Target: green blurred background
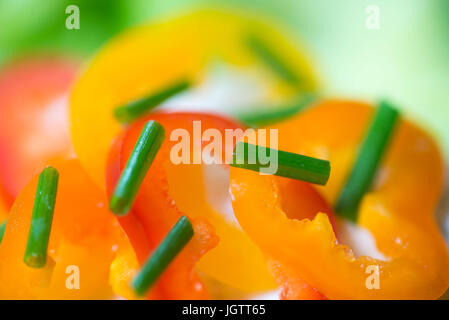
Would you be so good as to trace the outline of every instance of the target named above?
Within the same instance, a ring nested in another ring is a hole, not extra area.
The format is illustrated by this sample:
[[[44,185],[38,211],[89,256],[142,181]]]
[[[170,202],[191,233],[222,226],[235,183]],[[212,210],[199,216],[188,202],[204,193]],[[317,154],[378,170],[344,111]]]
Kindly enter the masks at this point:
[[[259,12],[270,19],[291,29],[293,35],[302,41],[324,82],[326,95],[367,100],[375,100],[380,97],[387,97],[433,132],[449,154],[449,126],[445,118],[449,115],[449,22],[447,15],[449,8],[449,0],[228,0],[217,1],[183,0],[50,0],[0,0],[0,66],[11,59],[35,52],[61,52],[83,58],[90,56],[109,39],[121,31],[131,26],[147,22],[173,12],[204,5],[222,5],[233,8],[243,8]],[[67,30],[65,26],[66,15],[65,10],[70,3],[80,7],[81,30]],[[370,5],[377,5],[380,10],[380,30],[366,29],[365,22],[368,16],[365,9]]]

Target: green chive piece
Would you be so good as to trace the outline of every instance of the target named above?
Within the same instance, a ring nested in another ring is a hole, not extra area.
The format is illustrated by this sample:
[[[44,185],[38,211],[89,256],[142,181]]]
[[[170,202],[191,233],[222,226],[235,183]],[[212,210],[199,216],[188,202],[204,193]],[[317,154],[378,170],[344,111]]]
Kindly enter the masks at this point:
[[[163,88],[156,92],[151,93],[149,96],[135,100],[117,108],[113,111],[115,116],[118,121],[125,124],[130,123],[145,114],[159,105],[163,102],[175,95],[186,90],[191,87],[191,83],[187,79],[183,79],[178,81]]]
[[[24,261],[29,267],[36,268],[42,268],[46,265],[47,257],[47,252],[53,217],[56,199],[57,190],[58,186],[59,174],[55,168],[48,166],[42,172],[39,177],[34,202],[28,238],[26,249],[24,257]]]
[[[245,142],[239,142],[234,149],[232,160],[230,166],[261,172],[261,168],[268,168],[270,164],[266,159],[269,159],[277,164],[277,170],[274,175],[300,180],[321,185],[325,185],[329,179],[330,173],[330,165],[329,161],[274,149],[259,146]],[[264,155],[266,163],[262,163],[260,155]],[[273,153],[277,153],[277,157],[272,157]]]
[[[301,85],[301,77],[293,71],[291,67],[287,64],[269,44],[265,42],[259,37],[254,34],[247,35],[247,44],[249,49],[263,62],[275,73],[286,82],[291,85],[296,86]]]
[[[358,208],[364,194],[370,189],[377,170],[383,156],[386,152],[390,141],[394,134],[394,130],[398,121],[399,112],[388,103],[384,101],[382,101],[371,123],[360,149],[354,166],[337,202],[336,208],[336,212],[342,216],[354,222],[357,220],[357,216]]]
[[[148,121],[145,125],[141,132],[136,144],[118,181],[110,201],[110,210],[117,215],[126,215],[129,211],[134,201],[143,180],[163,142],[165,134],[164,128],[158,122],[152,121]]]
[[[269,125],[286,119],[298,113],[314,102],[318,99],[318,95],[313,93],[307,93],[296,99],[291,103],[284,106],[280,106],[268,108],[259,108],[259,110],[250,113],[248,112],[235,115],[237,119],[242,122],[253,128],[257,128]]]
[[[132,287],[139,296],[143,296],[164,271],[171,262],[186,245],[194,235],[194,231],[191,223],[187,217],[182,216],[155,250],[154,252],[146,262],[138,274],[133,280],[131,284]]]
[[[2,242],[4,234],[6,228],[6,224],[7,220],[6,220],[1,224],[0,225],[0,243]]]

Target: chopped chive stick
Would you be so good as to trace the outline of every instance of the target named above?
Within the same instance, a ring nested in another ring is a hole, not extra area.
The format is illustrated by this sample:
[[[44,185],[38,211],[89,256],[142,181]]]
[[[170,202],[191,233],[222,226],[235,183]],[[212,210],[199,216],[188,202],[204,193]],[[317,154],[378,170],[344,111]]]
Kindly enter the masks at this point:
[[[137,119],[163,102],[175,95],[181,92],[186,90],[191,87],[191,83],[187,79],[183,79],[163,88],[156,92],[152,93],[146,97],[135,100],[117,108],[114,110],[114,114],[117,120],[122,123],[130,123]]]
[[[0,224],[0,243],[2,242],[4,234],[6,227],[6,221],[7,223],[6,219],[4,222]]]
[[[387,149],[393,135],[399,115],[398,111],[385,101],[382,101],[379,106],[374,118],[371,123],[360,149],[352,171],[341,193],[336,206],[336,212],[342,216],[355,222],[357,219],[357,214],[359,205],[363,196],[370,188],[381,160]]]
[[[301,78],[278,54],[274,48],[270,47],[270,45],[254,34],[248,34],[246,41],[248,46],[251,51],[275,73],[286,82],[294,86],[298,86],[301,82]]]
[[[258,146],[253,144],[249,144],[245,142],[239,142],[234,149],[232,160],[230,165],[234,167],[262,172],[270,166],[276,165],[277,169],[273,174],[279,176],[300,180],[316,184],[325,185],[329,179],[330,171],[330,165],[329,161],[314,158],[302,155],[274,149]],[[263,162],[261,160],[261,155],[265,158]]]
[[[191,223],[188,218],[182,216],[162,241],[134,279],[131,284],[132,287],[139,296],[143,296],[154,283],[172,261],[191,239],[194,235],[194,231]]]
[[[272,124],[288,118],[298,113],[304,109],[313,102],[317,100],[318,95],[313,93],[308,93],[310,94],[305,94],[295,100],[289,104],[284,106],[278,106],[269,108],[263,108],[256,111],[248,112],[235,115],[240,121],[254,128],[260,127]]]
[[[163,142],[165,134],[164,128],[158,123],[154,121],[148,121],[145,125],[141,132],[134,148],[123,171],[122,172],[110,201],[110,210],[117,215],[124,215],[128,213],[134,201],[143,180]]]
[[[56,199],[58,185],[59,175],[58,171],[54,168],[49,166],[43,170],[39,177],[34,202],[28,238],[26,249],[24,257],[24,261],[29,267],[36,268],[42,268],[46,265],[47,257],[47,252],[53,217]]]

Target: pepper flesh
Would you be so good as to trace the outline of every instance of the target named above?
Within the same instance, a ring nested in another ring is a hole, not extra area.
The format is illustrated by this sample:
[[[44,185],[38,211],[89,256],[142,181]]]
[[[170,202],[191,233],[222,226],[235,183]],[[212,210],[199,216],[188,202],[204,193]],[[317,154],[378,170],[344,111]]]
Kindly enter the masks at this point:
[[[301,181],[280,177],[273,177],[280,194],[278,194],[282,208],[289,219],[313,219],[317,212],[321,212],[326,213],[334,231],[337,231],[334,213],[328,204],[320,194],[315,189],[311,184]],[[278,261],[271,259],[269,262],[269,268],[277,283],[281,288],[280,298],[284,300],[323,300],[327,298],[315,288],[310,285],[293,269],[287,267]]]
[[[350,248],[338,243],[327,216],[319,212],[313,220],[305,219],[301,220],[291,219],[287,216],[278,197],[279,189],[274,178],[231,167],[231,188],[234,211],[243,229],[266,254],[295,272],[330,299],[434,299],[440,297],[449,285],[449,260],[447,248],[433,217],[442,186],[442,159],[436,143],[423,131],[408,121],[401,120],[372,190],[366,194],[360,206],[358,222],[374,236],[378,248],[389,260],[383,261],[366,256],[356,257]],[[326,101],[291,119],[273,126],[279,130],[279,149],[329,159],[332,164],[332,174],[327,186],[318,188],[333,205],[352,166],[358,146],[363,137],[373,111],[370,106],[359,103],[340,101]],[[368,289],[366,269],[372,265],[379,268],[380,289]]]
[[[132,250],[126,236],[120,227],[116,219],[108,210],[106,196],[89,178],[76,160],[51,163],[60,173],[55,209],[49,243],[47,265],[40,269],[29,268],[23,261],[37,184],[38,176],[34,177],[18,196],[10,211],[3,240],[0,246],[0,298],[5,299],[104,299],[111,298],[113,294],[108,277],[110,266],[115,258],[117,250]],[[79,289],[76,288],[77,276],[79,276]]]

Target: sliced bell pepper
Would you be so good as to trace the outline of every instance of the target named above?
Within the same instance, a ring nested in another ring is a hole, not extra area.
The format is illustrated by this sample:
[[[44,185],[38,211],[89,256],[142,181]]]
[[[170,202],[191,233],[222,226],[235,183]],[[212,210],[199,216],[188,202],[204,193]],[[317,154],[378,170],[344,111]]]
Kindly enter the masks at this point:
[[[185,129],[193,137],[193,121],[201,121],[201,133],[210,128],[218,129],[222,134],[224,146],[225,129],[238,129],[239,125],[223,117],[199,113],[155,113],[134,124],[116,140],[109,157],[108,190],[112,190],[119,176],[118,171],[124,167],[145,122],[155,120],[163,126],[166,132],[166,138],[140,188],[132,213],[119,220],[133,243],[141,264],[147,258],[149,251],[157,245],[180,216],[181,212],[193,220],[196,232],[194,238],[186,249],[194,258],[194,262],[207,251],[216,246],[213,250],[204,255],[198,263],[198,270],[233,287],[248,291],[259,291],[274,288],[274,282],[268,271],[266,262],[259,250],[235,223],[231,222],[208,203],[202,165],[198,164],[173,164],[170,160],[170,150],[179,141],[169,141],[170,133],[176,129]],[[178,272],[188,267],[193,268],[194,264],[183,261],[177,268]],[[221,241],[217,244],[212,230],[208,226],[210,222]],[[230,155],[233,146],[229,144],[227,151]],[[201,252],[192,249],[194,243]],[[171,294],[178,294],[181,292],[177,289]],[[224,164],[225,149],[221,160]],[[193,144],[190,155],[193,157]],[[173,295],[167,297],[173,299]]]
[[[374,236],[378,249],[387,257],[386,261],[364,256],[356,257],[349,247],[338,243],[327,215],[318,212],[313,219],[291,219],[283,206],[276,178],[236,168],[231,168],[231,190],[235,215],[245,232],[254,240],[264,253],[298,275],[330,299],[434,299],[440,297],[449,286],[449,259],[448,250],[434,219],[434,212],[442,189],[442,159],[437,145],[424,131],[408,121],[401,120],[396,130],[395,136],[378,172],[378,176],[371,191],[366,194],[359,209],[358,223]],[[373,107],[360,103],[341,101],[326,101],[288,120],[272,127],[279,129],[279,149],[329,159],[332,164],[332,175],[327,185],[318,189],[333,205],[351,169],[356,153],[373,113]],[[372,265],[379,271],[379,289],[365,285],[369,275],[366,268]]]
[[[277,186],[282,207],[286,215],[291,219],[295,219],[299,220],[306,219],[313,219],[317,212],[321,212],[326,213],[335,233],[336,229],[336,223],[334,213],[322,196],[309,183],[280,177],[273,177]],[[269,260],[269,268],[277,283],[281,288],[281,293],[280,298],[286,300],[322,300],[327,298],[324,295],[307,283],[295,270],[285,266],[278,261]]]
[[[115,108],[183,79],[189,78],[197,85],[203,82],[211,65],[218,60],[243,72],[256,70],[256,80],[264,79],[264,103],[277,102],[298,93],[297,89],[286,85],[270,72],[264,72],[268,69],[249,48],[246,42],[248,33],[265,40],[276,50],[282,59],[291,63],[291,71],[301,75],[301,91],[316,91],[317,82],[306,59],[300,54],[303,50],[283,36],[276,30],[250,15],[241,15],[230,12],[208,9],[210,10],[197,10],[171,19],[159,21],[147,26],[131,29],[108,44],[95,58],[75,86],[71,98],[71,119],[72,139],[76,153],[89,174],[103,188],[107,155],[112,142],[122,129],[119,123],[113,116]]]
[[[217,10],[198,10],[168,20],[164,20],[128,31],[108,44],[94,59],[74,88],[71,100],[71,118],[72,140],[77,154],[85,169],[99,186],[104,187],[106,159],[112,142],[121,130],[121,126],[113,116],[115,108],[185,78],[194,82],[193,88],[204,83],[212,65],[218,60],[224,62],[226,66],[252,75],[257,74],[256,80],[264,83],[264,103],[282,101],[298,93],[298,88],[293,88],[282,81],[260,59],[248,46],[247,37],[250,34],[265,41],[274,48],[282,60],[291,62],[291,71],[301,75],[301,91],[315,91],[318,85],[309,64],[302,54],[302,49],[283,36],[276,30],[262,22],[256,17]],[[222,240],[216,249],[210,252],[199,263],[199,269],[203,272],[246,291],[258,291],[275,287],[263,258],[259,251],[235,225],[221,214],[204,203],[204,188],[199,179],[201,171],[199,166],[194,166],[188,170],[173,168],[167,172],[171,176],[179,174],[189,181],[188,187],[178,183],[171,183],[170,188],[182,211],[190,211],[182,207],[199,209],[214,227]],[[227,272],[226,265],[222,263],[236,247],[238,253],[246,250],[247,254],[241,255],[242,267],[240,271]],[[186,196],[185,190],[198,190],[197,204]],[[254,271],[249,274],[249,269],[243,266],[249,266]]]
[[[69,137],[68,110],[68,93],[76,72],[76,64],[70,60],[58,58],[34,58],[13,63],[5,68],[0,74],[0,197],[3,197],[7,207],[11,206],[16,196],[33,176],[41,171],[49,160],[58,157],[66,157],[73,153]]]
[[[24,258],[37,184],[37,176],[31,180],[18,196],[10,211],[3,240],[0,245],[0,299],[105,299],[114,297],[112,288],[109,284],[109,270],[118,250],[127,251],[132,250],[126,236],[120,227],[116,219],[108,210],[106,195],[94,184],[83,170],[77,160],[69,160],[51,163],[60,173],[56,202],[48,250],[47,265],[39,269],[28,267],[24,262]]]

